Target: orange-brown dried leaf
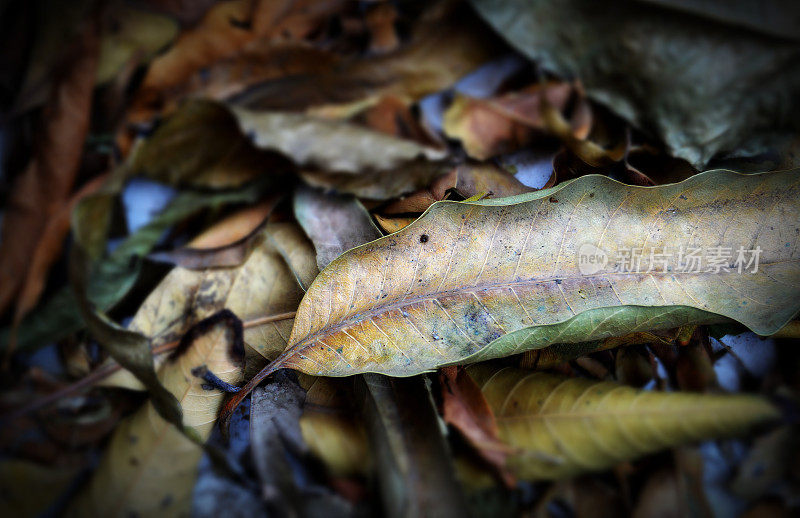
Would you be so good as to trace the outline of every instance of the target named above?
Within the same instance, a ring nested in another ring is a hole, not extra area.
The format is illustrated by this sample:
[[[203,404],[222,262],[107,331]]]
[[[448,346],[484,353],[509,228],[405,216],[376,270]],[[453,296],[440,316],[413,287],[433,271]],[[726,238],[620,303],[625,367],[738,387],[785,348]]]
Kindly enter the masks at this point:
[[[507,171],[490,163],[475,164],[467,163],[458,166],[446,174],[435,179],[430,186],[389,204],[382,212],[387,215],[394,214],[420,213],[425,211],[432,203],[446,199],[450,191],[454,190],[465,199],[483,193],[498,198],[512,196],[537,190],[523,184]]]
[[[488,461],[509,486],[514,486],[514,477],[506,470],[506,460],[512,449],[500,440],[498,427],[492,410],[482,393],[480,388],[462,367],[451,366],[440,369],[440,380],[442,387],[442,409],[445,422],[457,428],[484,459]]]
[[[459,94],[444,116],[444,131],[451,138],[459,139],[470,157],[480,160],[484,160],[496,155],[517,150],[529,143],[536,137],[537,133],[548,129],[542,113],[542,95],[558,111],[565,109],[574,92],[573,84],[553,81],[544,85],[535,84],[517,92],[508,93],[492,99],[476,99]]]
[[[70,217],[74,208],[82,199],[98,190],[107,179],[109,175],[100,175],[85,185],[64,204],[47,222],[42,232],[41,237],[29,259],[29,265],[18,297],[14,315],[14,326],[18,325],[22,319],[37,303],[44,289],[48,274],[51,267],[61,254],[64,240],[69,232],[71,222]]]
[[[44,126],[37,142],[35,154],[13,187],[3,221],[0,249],[0,314],[6,310],[17,295],[26,276],[31,257],[48,222],[57,212],[70,194],[80,163],[84,142],[89,126],[89,117],[99,51],[98,27],[94,21],[86,21],[79,40],[74,42],[69,52],[70,58],[64,61],[63,75],[54,85],[43,114]]]

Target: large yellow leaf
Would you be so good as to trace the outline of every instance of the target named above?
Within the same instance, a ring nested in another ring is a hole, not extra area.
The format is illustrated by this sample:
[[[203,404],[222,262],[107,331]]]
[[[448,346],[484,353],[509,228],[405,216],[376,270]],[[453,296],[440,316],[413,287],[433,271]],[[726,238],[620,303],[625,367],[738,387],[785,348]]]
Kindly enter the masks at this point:
[[[586,471],[607,469],[619,463],[665,448],[702,439],[728,437],[741,434],[756,425],[766,423],[779,417],[779,411],[764,398],[748,395],[721,395],[644,391],[610,382],[601,382],[509,368],[499,369],[483,364],[468,367],[467,371],[479,385],[495,415],[501,439],[517,451],[508,456],[508,467],[519,477],[529,479],[545,479],[569,477]]]
[[[278,368],[288,367],[315,374],[342,376],[370,371],[399,376],[411,375],[448,364],[504,356],[557,343],[573,343],[680,325],[734,319],[760,334],[774,333],[796,313],[799,307],[800,264],[797,245],[800,234],[800,184],[795,171],[746,175],[721,170],[704,173],[677,184],[654,187],[627,186],[603,176],[585,176],[552,188],[511,198],[473,202],[438,202],[414,223],[399,232],[348,251],[321,272],[301,302],[287,349],[262,376]],[[622,264],[615,254],[636,249],[677,252],[699,246],[709,254],[719,245],[733,250],[761,248],[758,268],[730,268],[731,257],[718,272],[706,271],[708,258],[695,273],[693,265],[657,267],[648,273],[644,259],[639,270]],[[607,264],[597,263],[597,271],[581,274],[577,256],[586,246],[609,259]]]
[[[160,417],[149,400],[140,410],[119,424],[93,477],[72,504],[68,516],[176,516],[189,514],[192,491],[203,449],[177,428]],[[195,340],[182,355],[163,364],[158,373],[159,380],[179,401],[183,410],[183,425],[201,440],[205,440],[213,428],[224,393],[218,390],[203,388],[204,381],[192,373],[193,369],[204,366],[226,383],[237,383],[242,377],[242,362],[241,351],[235,351],[230,329],[221,322]]]

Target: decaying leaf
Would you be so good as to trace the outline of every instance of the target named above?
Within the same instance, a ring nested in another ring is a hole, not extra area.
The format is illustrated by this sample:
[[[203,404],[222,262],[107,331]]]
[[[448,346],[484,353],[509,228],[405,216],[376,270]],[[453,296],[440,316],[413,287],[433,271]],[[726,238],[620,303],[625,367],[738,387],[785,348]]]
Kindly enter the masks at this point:
[[[740,29],[723,18],[711,21],[683,8],[666,9],[643,2],[605,2],[601,4],[585,0],[556,1],[472,0],[474,6],[510,43],[545,68],[564,77],[577,77],[585,85],[587,94],[637,126],[660,137],[673,154],[700,168],[716,154],[724,151],[747,155],[757,154],[776,133],[790,134],[797,131],[799,105],[795,97],[787,94],[800,88],[800,49],[796,42]],[[768,27],[766,11],[749,11],[748,20],[756,25]]]
[[[159,261],[164,261],[192,269],[198,269],[216,267],[237,267],[246,260],[253,248],[259,244],[259,234],[280,198],[274,198],[254,206],[243,209],[223,219],[217,224],[192,240],[185,246],[175,250],[150,254],[149,258]]]
[[[578,378],[566,378],[552,374],[507,368],[499,369],[483,365],[467,367],[467,372],[475,379],[495,414],[501,439],[515,450],[507,459],[508,467],[522,479],[548,479],[568,477],[582,472],[606,469],[619,463],[671,446],[702,439],[740,435],[755,426],[776,420],[780,415],[776,407],[763,398],[749,395],[720,395],[642,391],[610,382],[599,382]]]
[[[133,514],[147,516],[157,513],[166,516],[186,515],[191,507],[191,495],[197,473],[197,465],[202,455],[203,449],[174,426],[160,417],[151,403],[147,401],[141,409],[118,426],[93,477],[73,502],[67,516],[129,516]],[[194,375],[196,369],[204,366],[225,383],[236,384],[242,377],[242,351],[236,351],[232,329],[224,323],[218,323],[194,340],[183,354],[164,363],[159,370],[159,380],[179,401],[183,410],[183,423],[199,441],[204,441],[212,430],[224,393],[216,389],[207,387],[202,379]]]
[[[552,106],[559,111],[565,108],[573,93],[573,84],[559,82],[552,82],[542,85],[536,85],[492,99],[477,99],[458,94],[444,115],[443,130],[449,137],[459,139],[470,157],[480,160],[484,160],[500,154],[515,151],[530,143],[535,136],[534,130],[541,132],[547,129],[540,109],[543,95]]]
[[[347,250],[381,237],[381,233],[373,223],[365,208],[355,198],[323,193],[313,189],[300,187],[296,192],[294,198],[294,211],[296,218],[315,247],[317,255],[317,264],[320,270],[324,269],[330,262]]]
[[[300,166],[311,166],[331,171],[358,174],[366,170],[391,170],[419,158],[434,160],[444,159],[447,154],[444,150],[421,145],[412,141],[397,138],[367,129],[351,123],[292,113],[270,112],[257,112],[234,106],[232,110],[238,121],[242,132],[252,137],[255,144],[260,148],[280,152],[289,157]]]
[[[170,17],[119,3],[108,14],[101,41],[99,63],[96,75],[96,83],[103,83],[111,79],[132,59],[139,61],[148,60],[175,38],[178,31],[178,26]]]
[[[309,449],[305,444],[299,421],[304,406],[305,392],[290,371],[285,371],[271,383],[257,389],[251,399],[250,428],[250,438],[255,467],[259,477],[262,494],[270,514],[285,515],[314,516],[348,517],[353,515],[352,504],[328,487],[320,485],[306,476],[298,476],[298,472],[305,474],[308,463]]]
[[[452,366],[440,369],[440,382],[442,386],[442,416],[445,422],[457,428],[486,460],[502,475],[509,487],[513,487],[515,481],[506,470],[506,460],[508,455],[512,453],[511,449],[499,439],[499,430],[492,410],[476,383],[462,368]]]
[[[466,502],[455,477],[451,455],[439,430],[438,418],[432,404],[428,387],[423,376],[400,379],[369,373],[357,378],[357,385],[362,404],[370,446],[378,472],[380,488],[385,513],[389,516],[463,516],[467,514]]]
[[[154,60],[148,71],[135,101],[135,105],[157,105],[168,95],[179,89],[196,74],[222,60],[233,58],[253,44],[266,43],[282,32],[300,39],[315,28],[328,16],[341,8],[341,2],[324,2],[314,6],[307,2],[283,2],[240,0],[235,0],[213,6],[193,29],[184,32],[168,52]]]
[[[426,188],[411,194],[387,205],[383,210],[384,215],[398,214],[421,213],[428,209],[434,202],[447,199],[450,190],[454,190],[465,199],[481,194],[489,197],[498,198],[507,197],[530,192],[536,190],[523,184],[510,173],[503,169],[490,163],[483,163],[477,164],[467,163],[456,167],[446,174],[437,178]]]
[[[14,300],[25,279],[30,259],[48,222],[68,199],[80,165],[84,143],[89,126],[91,104],[99,51],[98,25],[90,20],[80,25],[80,35],[68,47],[69,51],[62,67],[60,80],[54,83],[42,117],[43,128],[38,140],[35,154],[14,184],[2,222],[2,245],[0,249],[0,313],[4,313]]]
[[[209,101],[192,100],[185,103],[154,132],[135,152],[131,161],[131,170],[170,184],[197,186],[211,188],[229,188],[239,186],[263,174],[278,177],[291,166],[281,157],[255,148],[240,132],[235,118],[223,106]]]
[[[469,9],[462,2],[446,0],[434,3],[422,13],[407,43],[395,51],[370,58],[350,61],[318,74],[296,74],[263,83],[236,97],[236,102],[251,109],[266,110],[304,110],[313,106],[334,105],[390,95],[415,100],[450,87],[459,79],[508,49],[500,39]]]
[[[364,171],[358,174],[322,171],[305,169],[298,173],[306,183],[312,186],[354,195],[363,198],[377,200],[384,200],[415,191],[429,185],[431,181],[451,169],[453,165],[446,162],[432,162],[420,159],[402,165],[394,169],[379,171]]]
[[[84,197],[72,215],[73,232],[76,240],[94,261],[87,288],[88,299],[99,309],[104,311],[111,307],[127,294],[137,279],[142,264],[137,258],[149,253],[169,227],[205,209],[218,208],[229,204],[254,202],[260,198],[264,185],[257,182],[232,191],[210,192],[187,191],[176,196],[165,209],[147,224],[128,237],[107,256],[103,257],[107,239],[108,228],[114,204],[125,178],[124,167],[111,174],[108,183],[91,196]],[[20,324],[17,338],[19,349],[37,348],[80,329],[83,324],[73,290],[66,288],[53,295],[40,310],[32,313]],[[8,333],[6,329],[0,332],[0,344],[6,344]]]
[[[602,176],[587,176],[547,189],[511,198],[473,202],[438,202],[406,229],[351,250],[336,259],[317,277],[300,304],[287,351],[248,384],[251,388],[272,371],[287,367],[315,374],[342,376],[371,371],[405,377],[456,362],[471,362],[561,343],[583,342],[634,332],[733,319],[764,335],[776,331],[796,314],[800,264],[797,254],[799,213],[796,171],[747,175],[720,170],[697,175],[682,183],[649,188],[624,185]],[[678,257],[660,265],[647,262],[649,251],[678,253],[678,247],[703,249],[708,255],[697,269]],[[760,249],[758,270],[751,256],[737,263],[732,251]],[[719,246],[731,253],[716,269],[710,261]],[[641,264],[630,263],[624,252],[641,249]]]
[[[372,467],[371,453],[368,447],[364,427],[357,419],[352,406],[352,383],[348,380],[332,378],[316,377],[300,374],[300,383],[307,390],[302,415],[299,422],[304,442],[308,445],[310,452],[322,460],[333,476],[364,475],[369,473]]]
[[[224,309],[228,309],[245,322],[244,340],[247,347],[248,364],[252,362],[258,367],[279,354],[285,347],[293,320],[289,318],[262,324],[256,322],[261,317],[295,311],[304,292],[295,279],[296,274],[309,285],[317,272],[313,248],[297,225],[288,223],[271,223],[263,230],[260,242],[251,252],[246,261],[238,267],[192,270],[181,267],[174,268],[145,300],[129,325],[129,329],[148,337],[152,348],[177,340],[194,324]],[[105,379],[104,384],[138,389],[142,386],[126,372],[122,371]],[[165,362],[165,356],[156,358],[158,366]],[[278,245],[286,252],[286,256],[277,250]]]

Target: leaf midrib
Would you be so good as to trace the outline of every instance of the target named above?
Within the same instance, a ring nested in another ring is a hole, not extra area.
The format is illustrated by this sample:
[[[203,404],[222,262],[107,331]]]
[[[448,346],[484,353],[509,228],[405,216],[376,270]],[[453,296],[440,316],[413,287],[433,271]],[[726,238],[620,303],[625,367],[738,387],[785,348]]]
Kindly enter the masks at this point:
[[[453,295],[467,294],[477,291],[483,291],[544,283],[583,278],[602,278],[626,276],[639,276],[643,278],[655,276],[698,275],[712,275],[717,276],[726,274],[747,275],[732,271],[715,273],[711,272],[651,272],[647,273],[633,272],[617,272],[587,275],[570,275],[524,280],[502,283],[481,284],[461,289],[439,291],[429,294],[406,298],[386,304],[378,306],[374,309],[355,314],[349,318],[339,321],[334,325],[327,326],[307,336],[295,344],[289,346],[286,351],[287,352],[301,349],[320,338],[328,336],[352,325],[385,313],[421,303],[427,300],[438,300],[443,297]],[[785,263],[800,262],[800,257],[791,259],[759,263],[759,268]],[[716,313],[706,306],[698,309],[706,310]],[[629,305],[620,303],[616,308]],[[696,307],[689,304],[682,304],[691,307]],[[573,312],[573,316],[578,313]]]

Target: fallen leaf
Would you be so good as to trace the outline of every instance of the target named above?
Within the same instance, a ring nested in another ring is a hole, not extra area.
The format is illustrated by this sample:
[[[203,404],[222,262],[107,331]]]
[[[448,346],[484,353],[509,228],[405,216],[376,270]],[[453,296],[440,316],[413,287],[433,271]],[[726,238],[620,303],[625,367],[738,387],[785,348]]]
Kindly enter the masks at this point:
[[[757,426],[780,418],[780,412],[764,398],[750,395],[719,395],[642,391],[611,382],[601,382],[509,368],[499,369],[485,365],[467,366],[467,371],[480,387],[495,415],[501,439],[515,450],[506,462],[513,473],[524,479],[551,479],[569,477],[583,472],[607,469],[619,463],[672,446],[708,438],[719,438],[740,435]]]
[[[196,237],[185,246],[174,250],[154,253],[147,255],[151,260],[167,262],[191,269],[199,269],[217,267],[237,267],[246,260],[253,248],[259,244],[260,231],[281,198],[276,197],[259,204],[239,211],[223,219],[211,228]]]
[[[412,217],[385,217],[375,213],[374,217],[377,223],[386,234],[390,234],[401,230],[415,221],[418,218]]]
[[[378,98],[390,95],[415,100],[450,87],[459,79],[503,52],[507,52],[507,48],[475,14],[458,1],[442,1],[431,4],[418,18],[407,43],[393,52],[369,58],[348,61],[330,71],[317,74],[299,74],[265,82],[236,97],[236,103],[251,109],[266,110],[304,110],[310,107],[343,104],[370,98]]]
[[[146,61],[150,59],[166,46],[178,35],[178,25],[169,17],[119,3],[110,9],[104,21],[103,33],[101,38],[99,61],[96,74],[96,81],[99,85],[110,80],[131,60]]]
[[[259,176],[268,174],[273,177],[278,177],[292,166],[282,157],[255,148],[240,131],[236,119],[221,105],[209,101],[190,100],[172,115],[149,137],[143,141],[133,154],[130,167],[132,171],[169,184],[219,189],[238,187]]]
[[[300,374],[300,383],[307,390],[302,415],[299,422],[303,440],[308,446],[310,452],[323,461],[331,475],[336,476],[368,475],[372,468],[372,460],[363,424],[357,417],[352,407],[352,384],[350,380],[331,378],[316,377]]]
[[[475,164],[467,163],[456,167],[446,174],[437,178],[426,188],[388,204],[382,211],[386,215],[397,214],[422,213],[435,202],[447,199],[450,190],[454,190],[465,199],[472,197],[481,193],[485,193],[494,198],[502,198],[530,192],[537,190],[523,184],[510,173],[495,165],[488,163]]]
[[[24,316],[34,308],[45,288],[48,273],[62,251],[63,243],[70,230],[70,216],[76,205],[86,196],[91,194],[106,181],[106,175],[101,175],[87,183],[62,206],[47,223],[31,257],[25,279],[21,287],[14,314],[13,326],[18,326]]]
[[[315,4],[311,2],[235,0],[212,6],[197,26],[183,33],[169,51],[153,61],[143,81],[136,103],[157,103],[163,92],[179,87],[196,73],[220,60],[234,56],[252,42],[263,38],[270,39],[281,32],[294,30],[294,39],[300,39],[328,16],[341,8],[342,3],[338,1]]]
[[[284,515],[296,514],[302,516],[353,516],[352,505],[332,490],[298,474],[307,469],[309,450],[304,442],[299,422],[303,409],[305,392],[291,374],[278,376],[276,380],[254,392],[251,401],[250,426],[250,437],[253,459],[260,481],[261,491],[269,511]]]
[[[506,469],[506,458],[512,453],[511,449],[500,440],[498,427],[492,410],[474,380],[461,368],[453,366],[440,369],[440,382],[442,386],[442,416],[445,422],[457,428],[486,460],[497,470],[509,487],[513,487],[516,483],[513,477]]]
[[[467,504],[456,480],[451,456],[440,430],[438,416],[433,406],[429,389],[423,377],[395,378],[369,373],[358,378],[357,393],[361,403],[371,450],[374,455],[385,515],[396,516],[406,514],[410,516],[467,516]]]
[[[2,242],[0,246],[0,313],[4,313],[15,299],[25,279],[30,263],[30,258],[36,248],[48,222],[68,199],[79,168],[89,124],[91,102],[99,51],[97,23],[87,22],[81,25],[79,37],[69,46],[69,56],[63,60],[61,77],[53,86],[42,116],[43,126],[32,159],[13,185],[2,222]]]
[[[278,368],[292,368],[313,374],[343,376],[372,371],[405,377],[456,362],[474,362],[558,343],[584,342],[633,332],[672,328],[688,324],[735,319],[761,335],[775,332],[799,310],[794,302],[800,267],[792,245],[798,213],[796,171],[745,176],[727,171],[711,171],[677,184],[647,188],[623,185],[602,176],[585,176],[552,188],[511,198],[473,202],[438,202],[408,228],[344,253],[318,275],[300,305],[286,352],[249,384]],[[646,259],[640,264],[624,263],[626,250],[647,247],[676,254],[677,247],[761,249],[758,270],[730,267],[715,272],[709,265],[687,266],[685,258],[648,269]],[[596,264],[579,266],[580,255],[596,254]]]
[[[229,309],[245,323],[244,338],[248,363],[259,369],[266,359],[272,359],[284,349],[294,319],[290,318],[258,324],[258,319],[266,315],[277,315],[295,311],[304,292],[295,279],[295,275],[299,276],[309,285],[317,272],[313,247],[297,225],[289,223],[270,223],[262,232],[262,238],[241,266],[230,268],[211,268],[197,271],[176,266],[143,302],[128,328],[149,338],[151,349],[180,339],[192,325],[224,309]],[[104,380],[103,385],[141,390],[142,386],[127,372],[121,371]],[[163,355],[156,358],[156,364],[160,366],[167,359]],[[286,251],[290,262],[276,248],[276,244]]]
[[[543,94],[552,106],[559,111],[564,110],[574,91],[573,84],[553,81],[542,85],[533,85],[520,91],[508,93],[492,99],[479,99],[457,94],[453,102],[444,114],[443,130],[448,137],[460,140],[470,158],[485,160],[494,156],[515,151],[524,147],[532,142],[538,129],[539,134],[547,130],[544,118],[540,112]]]
[[[400,42],[395,26],[398,15],[395,6],[389,3],[377,3],[369,7],[365,21],[370,33],[370,51],[377,54],[386,53],[394,50],[399,46]]]
[[[169,206],[146,225],[128,237],[107,256],[102,256],[106,246],[108,226],[114,205],[126,175],[116,171],[110,175],[108,184],[100,188],[94,195],[83,198],[72,215],[73,233],[75,238],[94,260],[87,288],[89,300],[101,310],[107,310],[127,294],[137,279],[142,264],[137,258],[149,253],[163,235],[165,231],[175,224],[205,209],[214,209],[230,204],[255,202],[261,197],[264,185],[257,182],[237,190],[216,192],[182,192],[171,201]],[[18,328],[17,341],[20,350],[41,347],[83,327],[83,323],[74,292],[68,288],[64,288],[53,295],[36,311],[23,320]],[[5,328],[0,334],[0,344],[7,344],[9,331]]]
[[[347,173],[335,173],[305,169],[300,170],[298,174],[306,183],[312,186],[354,195],[360,198],[375,200],[385,200],[409,193],[429,185],[431,181],[450,170],[453,166],[446,161],[440,162],[432,162],[425,160],[416,160],[392,169],[377,171],[363,171],[359,174]]]
[[[293,202],[295,217],[315,247],[318,267],[321,271],[333,260],[347,250],[381,237],[381,233],[373,223],[367,211],[355,198],[322,193],[316,190],[305,187],[301,187],[296,190]]]
[[[744,31],[717,18],[715,24],[684,9],[663,9],[641,2],[614,2],[602,5],[585,0],[527,2],[516,0],[472,0],[476,9],[508,42],[544,68],[563,77],[578,77],[585,86],[587,94],[636,126],[661,138],[673,155],[686,159],[699,169],[719,152],[737,152],[745,155],[758,153],[759,141],[769,140],[769,135],[797,133],[798,107],[795,98],[783,94],[797,88],[800,51],[795,41],[767,37],[754,31]],[[768,28],[766,10],[748,14],[751,23]]]
[[[66,516],[98,516],[163,515],[185,515],[190,511],[192,491],[203,449],[157,413],[152,402],[148,401],[133,415],[122,421],[115,431],[92,479],[71,504]],[[214,388],[206,389],[204,380],[194,375],[195,369],[204,366],[225,383],[236,384],[242,377],[241,351],[236,352],[231,328],[225,323],[218,323],[194,340],[183,354],[161,366],[157,378],[179,401],[183,410],[183,424],[199,442],[205,441],[213,428],[224,393]]]
[[[263,149],[280,152],[290,158],[300,166],[312,166],[331,171],[359,174],[367,170],[391,170],[419,158],[435,161],[444,159],[447,155],[445,150],[424,146],[409,140],[400,139],[376,132],[348,122],[325,119],[302,114],[275,112],[257,112],[232,105],[231,111],[237,118],[241,131],[251,137],[255,145]]]

